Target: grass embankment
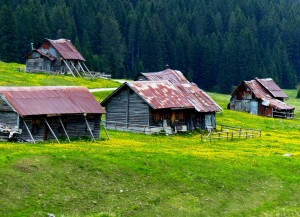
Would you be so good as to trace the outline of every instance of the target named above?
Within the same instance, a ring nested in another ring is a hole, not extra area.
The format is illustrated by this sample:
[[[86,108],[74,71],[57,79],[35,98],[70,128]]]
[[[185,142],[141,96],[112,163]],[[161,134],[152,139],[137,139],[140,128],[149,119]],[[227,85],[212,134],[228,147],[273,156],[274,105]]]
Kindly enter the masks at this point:
[[[300,216],[300,144],[300,120],[275,119],[255,116],[240,112],[228,111],[224,109],[223,113],[217,115],[217,124],[223,124],[263,129],[263,137],[245,140],[201,142],[198,133],[169,136],[158,136],[109,131],[111,140],[107,140],[103,131],[101,133],[102,140],[95,142],[80,141],[60,144],[52,143],[31,144],[27,143],[8,143],[0,142],[0,216],[45,216],[49,213],[64,217],[79,216],[232,216]],[[213,93],[209,94],[225,109],[229,96]],[[299,102],[291,96],[289,103],[298,106]],[[95,94],[100,101],[108,92]]]
[[[30,73],[25,73],[23,70],[25,65],[13,63],[5,63],[0,61],[0,86],[84,86],[88,88],[107,88],[116,87],[120,86],[120,83],[110,80],[102,79],[96,78],[98,79],[94,79],[74,78],[73,76],[57,75],[53,75]]]

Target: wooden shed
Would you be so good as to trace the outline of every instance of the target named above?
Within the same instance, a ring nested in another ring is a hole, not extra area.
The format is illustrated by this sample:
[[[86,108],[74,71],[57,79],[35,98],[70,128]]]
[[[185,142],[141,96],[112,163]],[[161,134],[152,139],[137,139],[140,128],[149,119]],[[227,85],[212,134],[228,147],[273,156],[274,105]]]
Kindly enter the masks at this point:
[[[190,131],[196,129],[210,129],[216,127],[215,113],[222,110],[210,97],[195,84],[191,83],[187,81],[182,83],[178,82],[172,82],[168,80],[154,80],[126,82],[110,95],[102,101],[101,105],[106,107],[106,126],[111,129],[117,129],[129,131],[143,131],[146,133],[153,133],[163,130],[168,133],[172,133],[180,131]]]
[[[255,78],[254,80],[246,81],[242,81],[236,88],[231,95],[230,102],[228,106],[230,110],[243,111],[256,115],[272,117],[290,118],[293,117],[295,108],[286,104],[284,101],[289,98],[274,81],[270,78],[261,79]]]
[[[104,109],[98,103],[88,89],[81,87],[0,87],[0,125],[22,132],[20,136],[23,140],[36,142],[36,141],[56,139],[58,142],[61,136],[69,140],[72,137],[89,137],[93,139],[99,138],[100,132],[100,127],[101,115],[105,113]]]
[[[70,40],[64,39],[53,40],[49,39],[44,39],[44,41],[38,45],[36,49],[33,49],[30,53],[26,55],[26,67],[25,72],[36,72],[59,73],[68,73],[74,76],[80,76],[80,73],[85,73],[89,71],[85,64],[85,59],[73,45]]]

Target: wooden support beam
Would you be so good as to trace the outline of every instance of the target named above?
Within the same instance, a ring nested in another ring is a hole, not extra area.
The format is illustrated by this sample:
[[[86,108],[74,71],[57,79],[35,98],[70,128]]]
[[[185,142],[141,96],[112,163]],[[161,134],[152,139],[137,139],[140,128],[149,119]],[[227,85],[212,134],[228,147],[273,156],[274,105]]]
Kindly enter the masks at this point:
[[[94,142],[95,142],[95,139],[90,127],[86,118],[86,114],[84,114],[84,118],[86,122],[87,127],[91,135]]]
[[[59,117],[59,120],[62,127],[69,142],[70,142],[70,139],[65,128],[61,119],[61,117]]]
[[[79,65],[82,71],[86,74],[87,74],[83,67],[82,66],[80,62],[78,62]],[[91,74],[90,71],[89,74]]]
[[[82,63],[85,67],[87,71],[91,74],[91,73],[83,61]]]
[[[73,76],[74,77],[76,77],[72,71],[68,64],[64,59],[63,61]]]
[[[44,118],[45,122],[50,130],[53,136],[54,136],[58,143],[60,143],[58,139],[50,126],[46,119],[47,118]]]
[[[24,119],[23,120],[24,124],[34,144],[35,143],[36,143],[27,125]]]
[[[70,62],[71,64],[79,76],[80,77],[82,77],[79,72],[71,60]]]

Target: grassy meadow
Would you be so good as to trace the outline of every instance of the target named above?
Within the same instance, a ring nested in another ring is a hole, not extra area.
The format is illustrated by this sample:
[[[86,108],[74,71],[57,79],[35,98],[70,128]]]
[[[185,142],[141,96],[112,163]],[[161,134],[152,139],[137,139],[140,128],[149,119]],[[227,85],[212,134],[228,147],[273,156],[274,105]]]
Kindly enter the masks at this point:
[[[103,129],[99,140],[95,142],[81,140],[59,144],[55,142],[34,144],[28,143],[12,143],[0,142],[0,216],[45,216],[49,213],[64,217],[78,217],[159,216],[194,217],[205,216],[252,216],[270,217],[277,216],[300,216],[300,120],[275,119],[255,116],[245,113],[226,110],[229,95],[209,93],[224,110],[222,113],[217,114],[217,123],[250,128],[257,128],[263,131],[262,138],[207,142],[201,142],[197,132],[170,136],[162,135],[147,135],[113,131],[109,131],[110,140],[107,139]],[[299,112],[300,104],[296,97],[296,89],[286,92],[291,98],[289,103],[295,105]],[[99,101],[111,92],[93,93]]]
[[[5,63],[0,61],[0,86],[84,86],[88,88],[107,88],[118,87],[121,83],[110,80],[100,79],[99,78],[95,79],[74,78],[72,75],[64,76],[66,75],[52,75],[32,73],[24,73],[24,64],[9,63]]]

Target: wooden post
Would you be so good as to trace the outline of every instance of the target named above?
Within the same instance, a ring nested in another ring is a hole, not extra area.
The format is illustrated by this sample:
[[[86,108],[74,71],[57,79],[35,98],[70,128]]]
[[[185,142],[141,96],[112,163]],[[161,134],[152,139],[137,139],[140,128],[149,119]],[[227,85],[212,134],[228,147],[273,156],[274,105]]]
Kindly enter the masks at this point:
[[[73,76],[74,77],[76,77],[73,73],[71,69],[65,60],[63,60],[63,61]]]
[[[227,141],[228,139],[228,131],[226,132],[227,134]]]
[[[64,126],[62,121],[60,117],[59,116],[59,120],[62,127],[64,131],[66,136],[67,136],[68,141],[70,142],[70,139]]]
[[[91,74],[91,73],[83,61],[82,63],[83,65],[90,74]]]
[[[110,138],[107,131],[105,126],[102,122],[101,120],[102,125],[104,128],[106,135],[110,141]]]
[[[79,72],[76,68],[72,61],[70,61],[71,64],[79,76],[80,77],[82,77]]]
[[[85,71],[79,61],[78,64],[81,69],[84,73],[85,74],[87,74],[86,71]]]
[[[232,132],[231,140],[233,140],[234,134],[234,132]]]
[[[58,139],[50,126],[45,117],[44,120],[51,132],[53,136],[54,136],[58,143],[60,143]]]
[[[95,139],[90,127],[86,118],[86,114],[84,114],[84,118],[89,131],[91,135],[94,142],[95,142]]]
[[[24,119],[23,120],[24,124],[34,144],[35,143],[36,143],[27,125]]]
[[[218,132],[218,137],[220,141],[220,132]]]

